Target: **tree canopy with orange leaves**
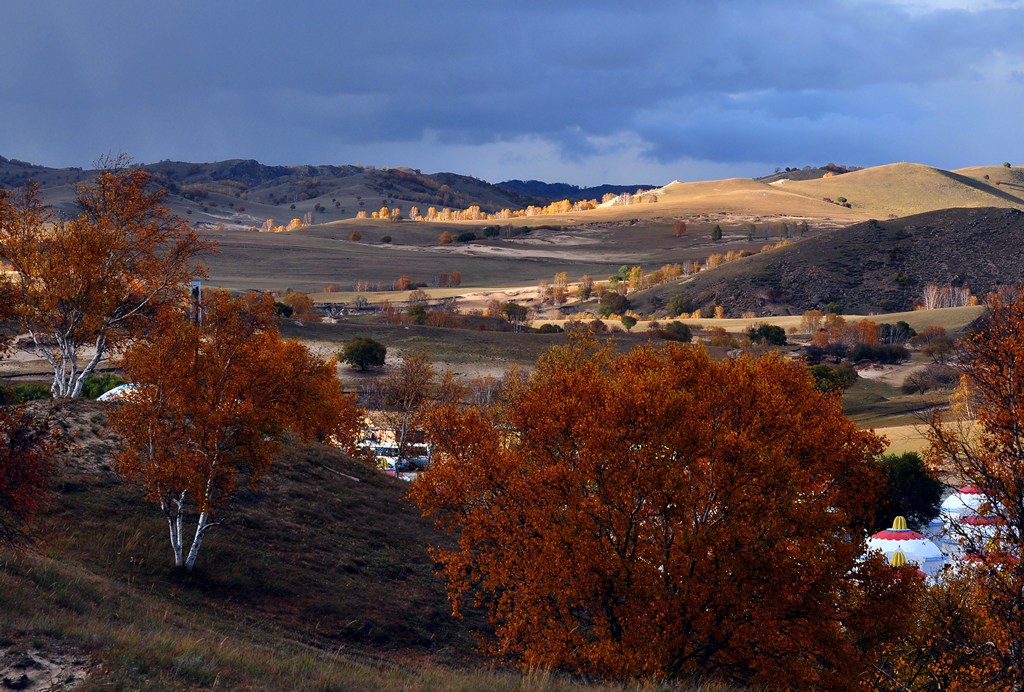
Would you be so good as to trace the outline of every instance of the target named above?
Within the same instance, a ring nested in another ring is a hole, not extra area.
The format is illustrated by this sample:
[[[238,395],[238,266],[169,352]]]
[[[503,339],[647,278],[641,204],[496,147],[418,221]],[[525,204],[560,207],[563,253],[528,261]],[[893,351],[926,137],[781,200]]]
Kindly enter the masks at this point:
[[[176,312],[163,315],[151,338],[128,349],[121,365],[135,387],[111,416],[112,426],[123,442],[115,464],[125,475],[140,478],[150,498],[159,503],[167,519],[176,567],[191,571],[206,532],[217,523],[214,517],[228,502],[242,477],[254,489],[268,470],[280,446],[281,433],[288,428],[306,440],[315,438],[340,442],[352,449],[360,418],[353,396],[344,394],[335,375],[334,362],[322,360],[297,341],[280,338],[272,297],[252,294],[238,300],[216,291],[207,294],[201,325]],[[191,547],[185,555],[184,518],[191,508],[198,516]]]
[[[1023,291],[1008,303],[993,295],[986,314],[963,341],[963,351],[956,363],[963,373],[948,416],[936,409],[930,425],[928,459],[934,466],[981,490],[989,500],[981,510],[994,520],[985,535],[966,533],[957,537],[970,558],[970,567],[944,577],[967,606],[937,625],[947,645],[937,653],[929,667],[929,675],[949,677],[965,689],[1024,689],[1024,490],[1024,295]],[[970,616],[972,627],[965,628],[961,620]],[[962,654],[968,650],[974,653],[969,659]]]
[[[738,683],[795,688],[840,688],[865,679],[876,644],[899,632],[918,577],[863,556],[865,532],[882,483],[871,460],[881,449],[881,439],[844,418],[836,396],[816,391],[805,368],[774,356],[713,361],[702,348],[677,346],[637,348],[624,356],[594,342],[576,339],[545,354],[528,380],[512,382],[502,405],[461,409],[449,405],[433,409],[427,422],[436,462],[410,492],[426,514],[458,538],[457,549],[435,549],[456,613],[467,600],[486,607],[495,629],[490,649],[528,666],[555,667],[597,677],[678,679],[705,675]]]
[[[17,196],[0,189],[0,257],[13,271],[0,276],[0,293],[9,295],[14,316],[31,338],[31,351],[48,362],[54,373],[52,391],[55,397],[78,397],[84,382],[104,356],[130,342],[144,330],[160,306],[179,299],[180,288],[188,278],[203,273],[193,264],[197,254],[212,249],[212,244],[200,239],[185,221],[171,214],[161,203],[166,191],[154,187],[149,173],[131,166],[127,157],[102,160],[94,183],[78,185],[77,202],[82,211],[72,219],[57,217],[42,205],[38,185],[30,184]]]
[[[46,496],[49,483],[49,466],[54,455],[60,447],[60,441],[53,435],[51,421],[48,416],[28,411],[25,407],[9,406],[0,406],[0,545],[18,545],[28,537],[28,530],[32,520]]]

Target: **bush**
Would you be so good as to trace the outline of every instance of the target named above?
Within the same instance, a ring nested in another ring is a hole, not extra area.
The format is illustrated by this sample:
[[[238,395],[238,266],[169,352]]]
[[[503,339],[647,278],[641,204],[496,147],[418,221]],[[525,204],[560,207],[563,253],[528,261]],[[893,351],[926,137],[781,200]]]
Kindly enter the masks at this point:
[[[692,332],[689,326],[681,322],[669,322],[656,332],[660,337],[666,340],[683,342],[688,343],[692,341]]]
[[[485,237],[490,238],[494,237],[498,237],[500,233],[500,226],[488,226],[483,228],[483,232]]]
[[[382,367],[385,363],[387,347],[373,339],[365,337],[356,337],[345,342],[341,355],[341,359],[351,366],[363,371],[372,368]]]
[[[386,235],[381,238],[381,242],[384,243],[390,243],[392,242],[392,238],[390,235]]]
[[[785,329],[775,325],[765,324],[761,324],[747,329],[747,335],[753,343],[765,343],[769,345],[780,346],[785,345],[787,341]]]
[[[13,405],[35,400],[39,400],[51,398],[52,394],[49,386],[35,383],[19,383],[11,385],[0,385],[0,405]]]
[[[625,297],[615,292],[607,292],[601,297],[597,313],[601,316],[606,317],[615,314],[621,314],[628,310],[630,306],[629,300]]]
[[[623,315],[620,319],[620,321],[627,331],[630,331],[637,323],[637,319],[630,315]]]
[[[560,333],[564,332],[564,329],[558,325],[549,323],[541,325],[536,331],[542,334],[549,334]]]
[[[90,399],[95,399],[104,393],[118,386],[124,384],[124,380],[120,377],[112,373],[104,373],[97,376],[90,376],[83,385],[82,392],[83,396]]]
[[[669,301],[667,307],[669,317],[676,317],[682,314],[689,315],[694,310],[691,298],[681,295],[675,295]]]
[[[456,241],[462,243],[470,242],[474,241],[478,238],[475,233],[470,231],[461,233],[456,237]]]
[[[809,368],[810,373],[815,381],[815,389],[826,392],[840,392],[852,386],[857,380],[859,376],[851,364],[847,361],[838,366],[820,365],[815,365]]]
[[[904,346],[896,344],[872,344],[858,343],[849,352],[849,359],[855,363],[865,361],[883,364],[900,364],[909,358],[909,352]]]
[[[422,325],[425,323],[427,316],[427,312],[424,306],[419,304],[415,304],[408,307],[406,311],[407,316],[417,325]]]

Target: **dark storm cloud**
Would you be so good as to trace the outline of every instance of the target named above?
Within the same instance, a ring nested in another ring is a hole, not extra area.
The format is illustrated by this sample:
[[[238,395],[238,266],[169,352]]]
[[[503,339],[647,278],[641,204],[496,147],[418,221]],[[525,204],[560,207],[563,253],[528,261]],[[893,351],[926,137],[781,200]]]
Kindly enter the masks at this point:
[[[451,151],[464,152],[462,171],[486,177],[544,177],[545,170],[504,172],[488,154],[515,142],[586,174],[588,161],[605,153],[625,156],[623,142],[631,142],[632,159],[619,161],[634,176],[663,171],[675,162],[698,161],[741,167],[819,163],[834,159],[867,165],[928,155],[939,165],[943,148],[969,158],[948,164],[986,163],[996,150],[1020,148],[1020,134],[969,132],[958,119],[972,116],[981,128],[996,124],[1024,107],[1024,53],[1018,41],[1024,21],[1021,4],[943,0],[797,2],[659,3],[630,7],[617,2],[524,0],[496,7],[481,2],[200,2],[16,0],[8,4],[0,35],[0,108],[4,114],[0,153],[54,165],[84,165],[103,152],[125,149],[141,160],[251,157],[274,163],[343,162],[378,151],[405,159],[365,162],[430,167],[431,157],[452,162]],[[972,113],[969,103],[984,103],[986,111]]]

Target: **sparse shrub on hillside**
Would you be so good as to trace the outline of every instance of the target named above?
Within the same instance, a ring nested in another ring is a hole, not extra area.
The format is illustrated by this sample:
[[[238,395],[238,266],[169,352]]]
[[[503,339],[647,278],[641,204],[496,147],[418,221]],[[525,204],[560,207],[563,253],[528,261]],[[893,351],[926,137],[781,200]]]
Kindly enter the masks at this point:
[[[1003,165],[1006,168],[1011,168],[1011,166],[1010,162],[1003,162],[1002,166]]]
[[[341,355],[341,359],[351,366],[363,371],[372,368],[384,367],[387,349],[385,345],[371,338],[365,337],[356,337],[345,342]]]
[[[630,331],[637,323],[637,319],[630,315],[623,315],[620,317],[620,321],[626,331]]]
[[[389,235],[385,235],[381,237],[381,242],[386,244],[392,242],[392,237]]]
[[[474,241],[478,238],[475,233],[470,231],[468,231],[459,234],[456,238],[456,242],[465,243]]]
[[[348,235],[349,240],[353,242],[357,242],[362,240],[362,233],[358,230],[352,230]]]
[[[693,311],[693,303],[691,298],[681,295],[675,295],[669,301],[667,307],[667,312],[670,317],[676,317],[685,314],[687,315]]]
[[[685,235],[687,229],[687,225],[685,221],[680,220],[676,220],[673,224],[672,229],[672,233],[673,237],[680,237]]]
[[[614,292],[606,292],[600,299],[598,310],[598,315],[602,317],[607,317],[616,314],[622,314],[631,307],[629,300],[624,296]]]
[[[536,331],[542,334],[551,334],[560,333],[564,332],[564,329],[558,325],[549,323],[547,323],[540,326]]]
[[[713,228],[711,232],[711,239],[714,241],[720,241],[722,238],[722,230],[720,225],[716,224]]]

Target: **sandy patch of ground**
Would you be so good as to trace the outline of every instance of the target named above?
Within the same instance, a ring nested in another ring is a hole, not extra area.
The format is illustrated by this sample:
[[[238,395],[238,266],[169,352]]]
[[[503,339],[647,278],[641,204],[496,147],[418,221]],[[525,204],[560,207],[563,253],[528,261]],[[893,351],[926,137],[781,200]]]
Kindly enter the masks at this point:
[[[857,369],[858,375],[863,378],[881,382],[897,388],[901,387],[908,376],[915,372],[922,371],[928,366],[923,364],[888,365],[869,364]]]
[[[88,679],[92,663],[86,657],[72,653],[44,652],[34,648],[23,648],[16,646],[0,650],[0,690],[19,690],[33,692],[39,690],[70,690],[80,686]]]

